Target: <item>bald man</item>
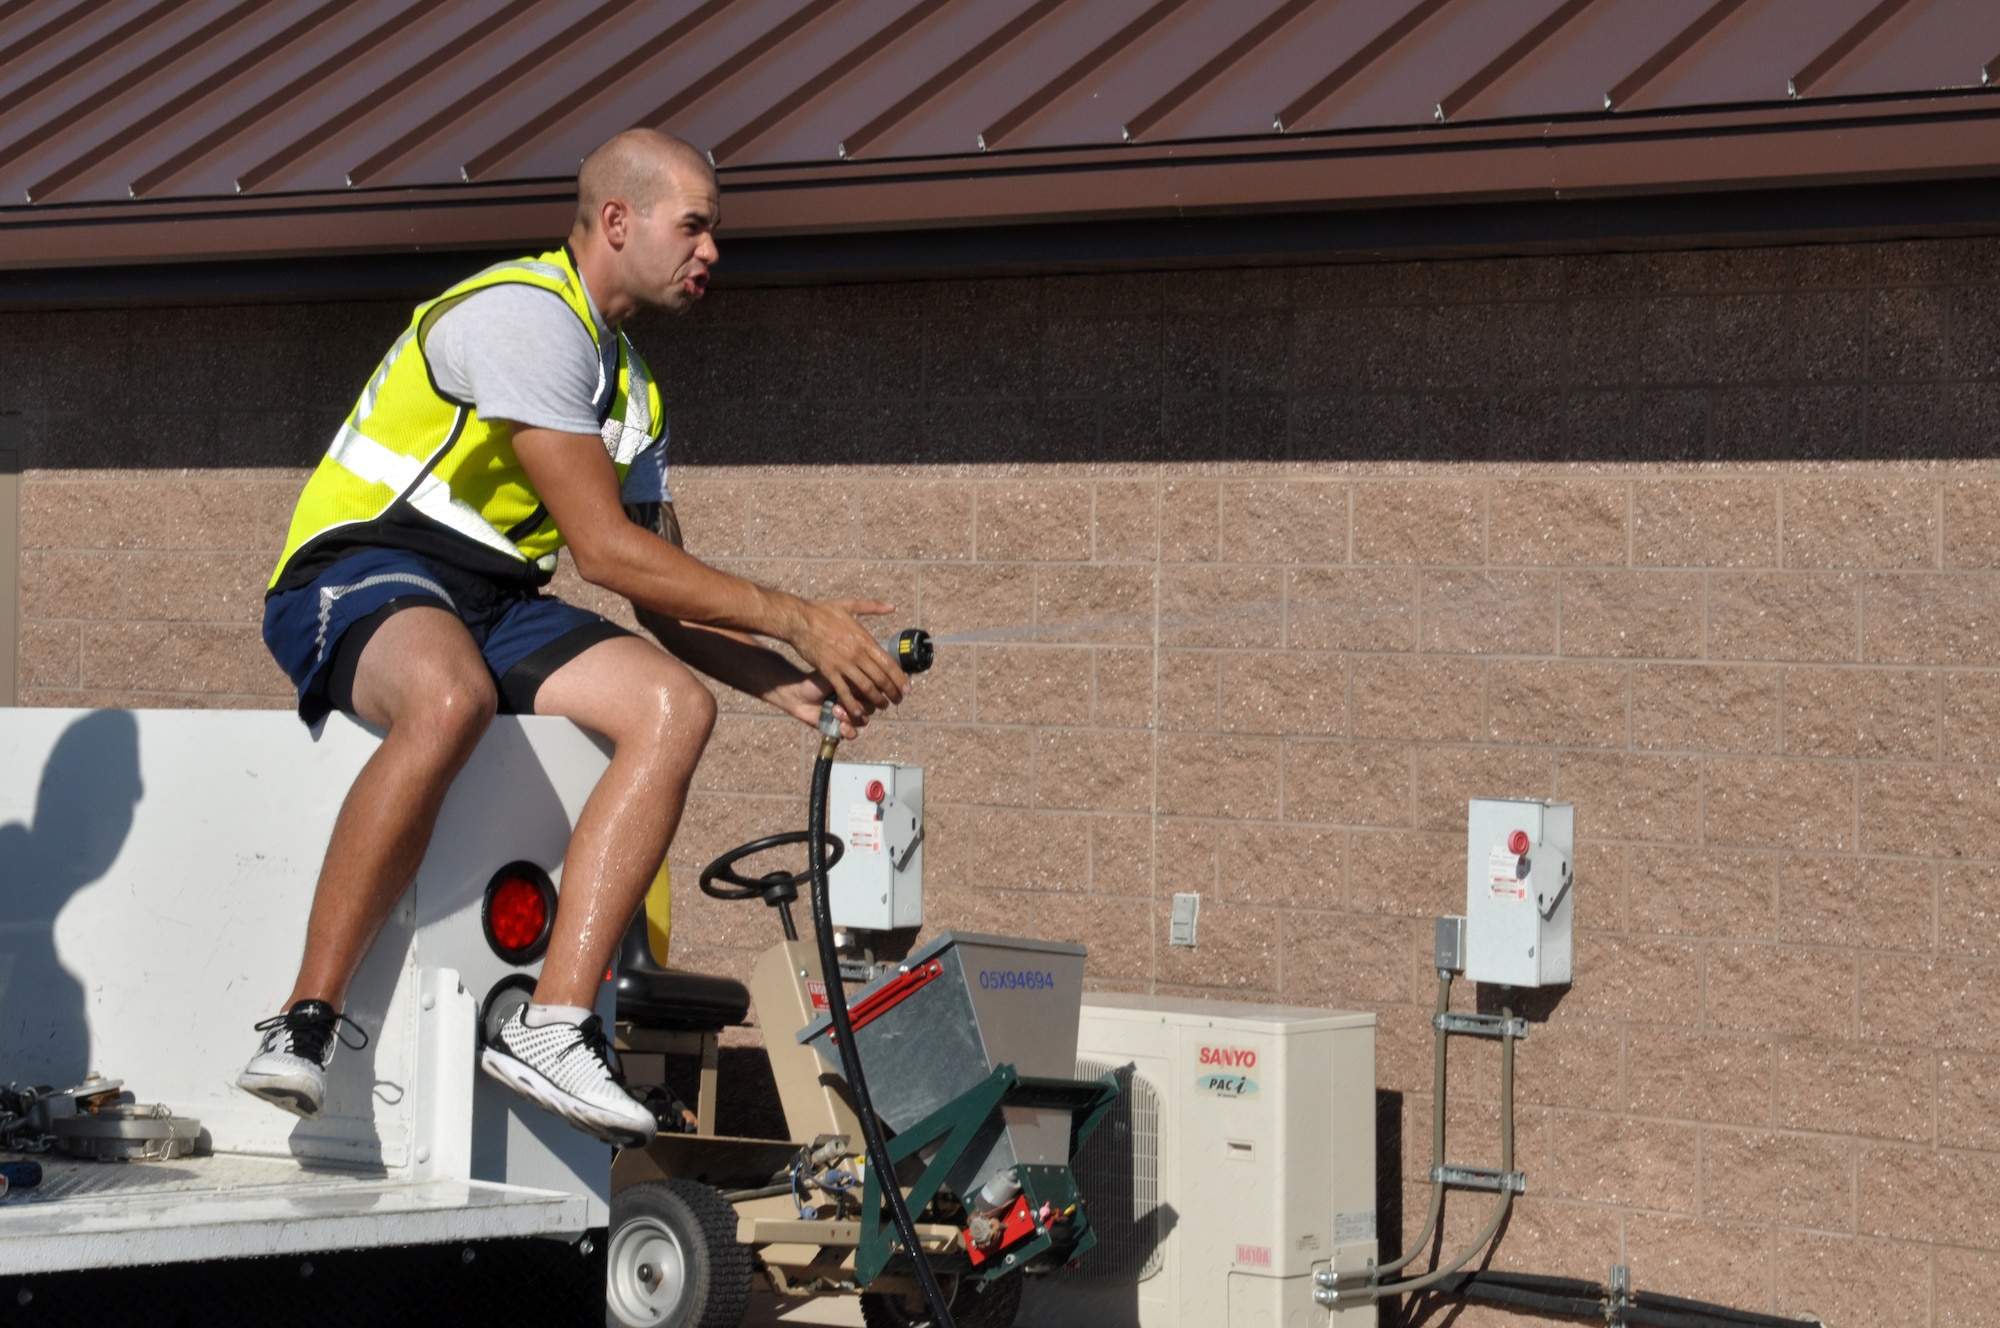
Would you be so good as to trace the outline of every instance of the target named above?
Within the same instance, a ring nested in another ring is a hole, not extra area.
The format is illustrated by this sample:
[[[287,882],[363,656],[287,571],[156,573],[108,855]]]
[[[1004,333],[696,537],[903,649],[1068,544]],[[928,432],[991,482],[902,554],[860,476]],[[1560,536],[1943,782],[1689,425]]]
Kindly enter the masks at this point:
[[[310,724],[337,708],[385,731],[342,806],[318,881],[297,981],[238,1081],[244,1089],[305,1118],[319,1115],[335,1045],[364,1046],[367,1034],[342,1013],[351,978],[421,862],[445,794],[496,712],[564,716],[606,737],[614,755],[578,818],[564,861],[560,900],[537,990],[482,1054],[485,1070],[525,1097],[612,1144],[639,1146],[655,1133],[654,1115],[618,1085],[594,1005],[613,952],[665,856],[715,716],[714,700],[691,666],[813,724],[825,699],[837,699],[850,726],[903,697],[905,680],[857,618],[891,608],[860,599],[807,600],[716,571],[682,551],[665,481],[666,426],[659,389],[619,327],[643,308],[684,311],[701,298],[718,257],[719,189],[707,161],[684,142],[653,130],[630,130],[597,148],[581,166],[575,223],[563,248],[487,269],[420,307],[365,388],[303,492],[267,596],[264,639],[296,686],[300,716]],[[583,579],[627,598],[666,649],[542,592],[567,546]],[[760,636],[790,644],[810,670],[757,643]]]

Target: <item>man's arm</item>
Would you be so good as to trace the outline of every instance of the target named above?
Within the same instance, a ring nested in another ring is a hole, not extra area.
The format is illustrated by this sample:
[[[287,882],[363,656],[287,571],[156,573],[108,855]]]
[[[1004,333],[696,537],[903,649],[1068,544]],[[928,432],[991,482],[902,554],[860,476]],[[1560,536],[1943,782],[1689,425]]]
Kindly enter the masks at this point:
[[[892,605],[850,599],[809,601],[712,569],[655,533],[628,521],[620,502],[616,473],[598,437],[523,426],[514,429],[514,449],[537,493],[564,536],[582,578],[628,599],[639,610],[677,621],[768,636],[787,642],[826,679],[826,685],[851,716],[860,717],[903,698],[907,682],[855,615],[890,613]]]

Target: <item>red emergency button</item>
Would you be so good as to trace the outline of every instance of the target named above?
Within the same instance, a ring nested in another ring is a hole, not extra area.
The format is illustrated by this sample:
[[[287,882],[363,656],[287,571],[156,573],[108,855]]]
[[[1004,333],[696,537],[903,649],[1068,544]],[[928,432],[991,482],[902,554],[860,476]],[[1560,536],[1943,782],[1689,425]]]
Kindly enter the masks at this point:
[[[1527,855],[1532,845],[1529,836],[1525,830],[1517,829],[1510,833],[1507,842],[1508,851],[1517,856]]]
[[[865,787],[864,794],[867,801],[878,804],[884,801],[886,794],[885,786],[878,780],[870,780]]]

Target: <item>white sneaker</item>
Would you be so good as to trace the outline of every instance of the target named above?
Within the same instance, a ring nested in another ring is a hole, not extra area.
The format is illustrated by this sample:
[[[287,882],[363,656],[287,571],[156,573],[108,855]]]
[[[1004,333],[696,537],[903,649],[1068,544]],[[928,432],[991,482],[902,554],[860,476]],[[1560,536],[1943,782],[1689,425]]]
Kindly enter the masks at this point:
[[[659,1128],[654,1114],[625,1090],[611,1069],[611,1048],[599,1016],[593,1014],[578,1025],[560,1021],[533,1028],[524,1022],[525,1006],[515,1011],[504,1023],[491,1044],[482,1051],[482,1068],[522,1097],[558,1115],[585,1132],[619,1147],[641,1147],[651,1141]]]
[[[339,1024],[346,1022],[360,1040],[346,1045],[359,1049],[367,1044],[366,1033],[323,1001],[308,1000],[295,1003],[287,1012],[255,1024],[254,1029],[265,1034],[256,1053],[236,1081],[239,1087],[293,1114],[310,1119],[320,1116],[326,1093],[326,1070],[341,1039],[337,1036]]]

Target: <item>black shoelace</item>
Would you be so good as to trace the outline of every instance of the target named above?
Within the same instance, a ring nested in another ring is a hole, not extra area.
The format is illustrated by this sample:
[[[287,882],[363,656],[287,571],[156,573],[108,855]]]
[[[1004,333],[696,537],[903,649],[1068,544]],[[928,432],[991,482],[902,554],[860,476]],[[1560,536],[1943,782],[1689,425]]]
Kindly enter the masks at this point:
[[[593,1013],[576,1026],[581,1036],[583,1046],[600,1060],[621,1087],[625,1084],[621,1063],[610,1040],[605,1033],[601,1017]]]
[[[279,1029],[285,1030],[292,1053],[325,1065],[330,1041],[338,1036],[342,1045],[354,1050],[365,1048],[368,1043],[367,1034],[358,1024],[324,1003],[315,1001],[298,1003],[290,1010],[253,1025],[254,1031],[263,1032]],[[359,1041],[350,1041],[339,1032],[342,1023],[352,1030]]]

